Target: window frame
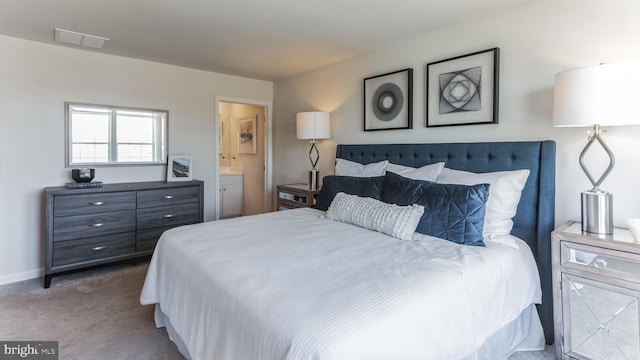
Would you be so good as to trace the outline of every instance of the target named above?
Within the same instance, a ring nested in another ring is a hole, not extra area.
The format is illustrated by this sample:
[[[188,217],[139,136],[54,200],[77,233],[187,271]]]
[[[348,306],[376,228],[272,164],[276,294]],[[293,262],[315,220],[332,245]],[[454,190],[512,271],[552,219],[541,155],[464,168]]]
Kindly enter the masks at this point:
[[[74,102],[65,102],[65,167],[69,168],[82,166],[93,167],[124,166],[166,165],[168,153],[169,111],[157,109],[143,108],[97,104]],[[153,152],[160,152],[159,156],[159,160],[145,161],[117,161],[116,157],[118,144],[115,132],[117,128],[117,116],[115,115],[118,111],[131,112],[144,112],[164,114],[164,134],[159,134],[159,138],[164,142],[159,148],[154,142],[153,147]],[[71,133],[72,129],[72,107],[91,107],[111,112],[108,140],[108,162],[73,162],[73,138]]]

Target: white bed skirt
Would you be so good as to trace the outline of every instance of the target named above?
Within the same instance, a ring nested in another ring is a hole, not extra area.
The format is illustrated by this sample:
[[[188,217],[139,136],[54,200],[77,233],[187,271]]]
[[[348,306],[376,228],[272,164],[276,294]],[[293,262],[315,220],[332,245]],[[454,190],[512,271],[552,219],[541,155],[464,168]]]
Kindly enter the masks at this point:
[[[524,310],[518,318],[505,326],[495,334],[488,339],[476,352],[463,360],[485,360],[508,359],[509,356],[518,351],[541,351],[545,349],[545,342],[543,330],[537,311],[536,306],[532,304],[531,306]],[[176,345],[179,351],[185,358],[190,360],[191,357],[186,346],[171,324],[170,320],[161,310],[160,305],[155,304],[155,323],[158,328],[165,327],[169,337]]]

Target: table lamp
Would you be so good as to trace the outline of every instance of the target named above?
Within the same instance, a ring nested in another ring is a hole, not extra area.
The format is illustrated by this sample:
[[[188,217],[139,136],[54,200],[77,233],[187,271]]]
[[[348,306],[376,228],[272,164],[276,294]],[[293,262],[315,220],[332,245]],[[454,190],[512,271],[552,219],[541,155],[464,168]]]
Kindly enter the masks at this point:
[[[310,112],[301,112],[296,114],[296,131],[298,139],[309,139],[310,141],[309,159],[312,167],[308,174],[309,187],[312,191],[318,189],[319,179],[319,173],[316,167],[319,157],[319,152],[316,145],[319,139],[326,139],[330,138],[330,114],[327,112],[319,112],[314,111]],[[315,159],[312,157],[315,151]]]
[[[614,167],[615,157],[601,135],[601,126],[636,125],[640,123],[640,108],[637,104],[640,97],[640,63],[623,63],[619,64],[603,64],[570,70],[556,74],[555,79],[553,114],[554,126],[591,126],[593,131],[579,157],[580,166],[594,187],[581,193],[581,201],[582,231],[602,235],[613,234],[612,194],[600,189],[601,184]],[[594,178],[587,168],[584,162],[585,155],[594,142],[598,142],[609,158],[609,165],[598,179]]]

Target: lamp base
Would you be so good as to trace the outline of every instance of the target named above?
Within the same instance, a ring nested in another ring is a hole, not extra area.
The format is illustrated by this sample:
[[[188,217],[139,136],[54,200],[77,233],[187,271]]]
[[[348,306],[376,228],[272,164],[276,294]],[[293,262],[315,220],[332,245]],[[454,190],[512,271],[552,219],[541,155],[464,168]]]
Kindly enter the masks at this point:
[[[312,190],[316,190],[318,189],[319,179],[319,172],[317,169],[313,169],[308,171],[308,179],[309,189]]]
[[[612,203],[612,194],[601,190],[588,190],[581,193],[582,217],[582,231],[584,232],[603,235],[609,235],[613,234]]]

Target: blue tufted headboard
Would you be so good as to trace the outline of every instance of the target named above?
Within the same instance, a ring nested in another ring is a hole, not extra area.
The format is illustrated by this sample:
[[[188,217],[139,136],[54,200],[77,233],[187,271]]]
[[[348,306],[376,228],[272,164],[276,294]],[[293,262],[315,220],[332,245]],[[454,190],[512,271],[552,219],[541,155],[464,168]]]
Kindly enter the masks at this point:
[[[550,235],[554,228],[555,186],[555,141],[531,141],[527,142],[493,142],[459,143],[403,144],[381,144],[337,145],[336,157],[365,164],[386,160],[401,165],[416,167],[438,162],[445,162],[447,168],[476,172],[486,172],[529,169],[530,174],[524,188],[514,221],[512,234],[528,243],[537,261],[542,285],[543,301],[539,308],[539,312],[548,345],[553,342],[553,322],[551,266],[551,252]]]

